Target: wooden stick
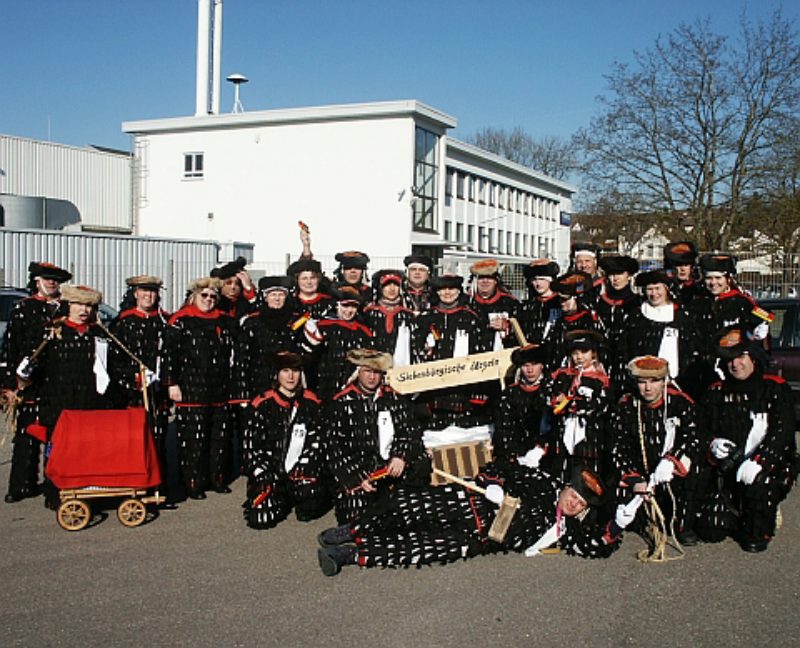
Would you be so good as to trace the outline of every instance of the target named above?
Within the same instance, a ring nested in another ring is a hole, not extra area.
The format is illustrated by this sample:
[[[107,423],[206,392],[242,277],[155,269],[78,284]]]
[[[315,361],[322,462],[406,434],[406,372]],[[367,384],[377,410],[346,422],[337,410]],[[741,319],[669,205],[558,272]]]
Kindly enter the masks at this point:
[[[486,494],[486,490],[478,486],[471,482],[467,481],[433,466],[432,470],[433,472],[449,481],[484,495]]]
[[[510,318],[510,322],[518,341],[520,346],[526,346],[528,343],[523,331],[518,321],[515,317]]]

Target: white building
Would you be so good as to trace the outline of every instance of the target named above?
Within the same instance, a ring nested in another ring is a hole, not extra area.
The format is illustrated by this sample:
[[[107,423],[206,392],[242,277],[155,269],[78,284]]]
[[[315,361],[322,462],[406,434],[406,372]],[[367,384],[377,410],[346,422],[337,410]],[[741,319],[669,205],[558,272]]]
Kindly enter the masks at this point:
[[[256,263],[284,264],[288,254],[294,258],[299,250],[297,220],[304,220],[311,228],[314,253],[324,260],[343,249],[364,249],[373,259],[372,268],[395,262],[414,249],[435,257],[468,260],[493,255],[509,263],[526,263],[533,256],[547,255],[564,262],[568,255],[572,186],[446,136],[456,124],[455,118],[414,100],[182,117],[123,123],[123,130],[133,136],[134,166],[134,230],[139,235],[252,240]]]

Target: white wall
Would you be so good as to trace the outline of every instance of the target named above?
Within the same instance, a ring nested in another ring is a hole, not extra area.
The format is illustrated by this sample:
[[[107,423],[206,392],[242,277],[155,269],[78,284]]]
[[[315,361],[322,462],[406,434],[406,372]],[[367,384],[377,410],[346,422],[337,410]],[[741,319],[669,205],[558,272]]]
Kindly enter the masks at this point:
[[[297,221],[304,220],[311,228],[313,250],[322,256],[346,249],[361,249],[375,256],[401,256],[410,250],[411,211],[409,203],[413,172],[414,120],[409,117],[245,127],[200,131],[141,135],[138,148],[145,151],[138,195],[137,234],[225,240],[231,239],[253,241],[255,261],[273,261],[290,252],[294,258],[300,250]],[[204,178],[183,179],[184,153],[200,152],[204,154]],[[397,195],[406,188],[402,201]]]

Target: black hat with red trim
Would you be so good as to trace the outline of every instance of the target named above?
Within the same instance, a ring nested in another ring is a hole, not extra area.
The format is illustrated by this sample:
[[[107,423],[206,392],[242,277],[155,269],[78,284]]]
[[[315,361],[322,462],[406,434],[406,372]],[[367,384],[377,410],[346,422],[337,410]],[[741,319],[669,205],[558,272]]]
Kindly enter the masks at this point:
[[[693,265],[696,261],[698,252],[694,243],[690,241],[678,241],[669,243],[664,246],[664,263],[666,267],[673,267],[679,265]]]
[[[69,272],[50,263],[44,262],[31,262],[28,268],[30,281],[39,278],[53,280],[62,283],[71,280],[73,275]]]
[[[346,251],[335,254],[335,259],[340,265],[341,269],[357,268],[365,270],[370,260],[368,254],[358,251]]]
[[[212,277],[219,278],[224,280],[233,277],[243,270],[247,263],[247,258],[240,256],[235,260],[227,263],[210,271],[210,276]]]
[[[453,274],[444,274],[431,278],[430,283],[432,289],[437,291],[442,289],[451,288],[456,288],[462,290],[463,280],[461,276]]]

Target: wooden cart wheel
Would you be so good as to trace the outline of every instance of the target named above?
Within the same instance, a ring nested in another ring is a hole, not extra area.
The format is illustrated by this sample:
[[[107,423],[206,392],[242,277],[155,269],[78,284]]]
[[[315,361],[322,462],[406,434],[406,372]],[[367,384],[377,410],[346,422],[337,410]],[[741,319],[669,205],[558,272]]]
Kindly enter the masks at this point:
[[[64,529],[68,531],[79,531],[87,526],[91,518],[91,513],[88,504],[78,499],[71,499],[62,502],[58,508],[56,515],[58,524]]]
[[[127,527],[135,527],[143,523],[146,517],[146,507],[140,500],[130,498],[123,501],[117,508],[117,516],[120,523]]]

